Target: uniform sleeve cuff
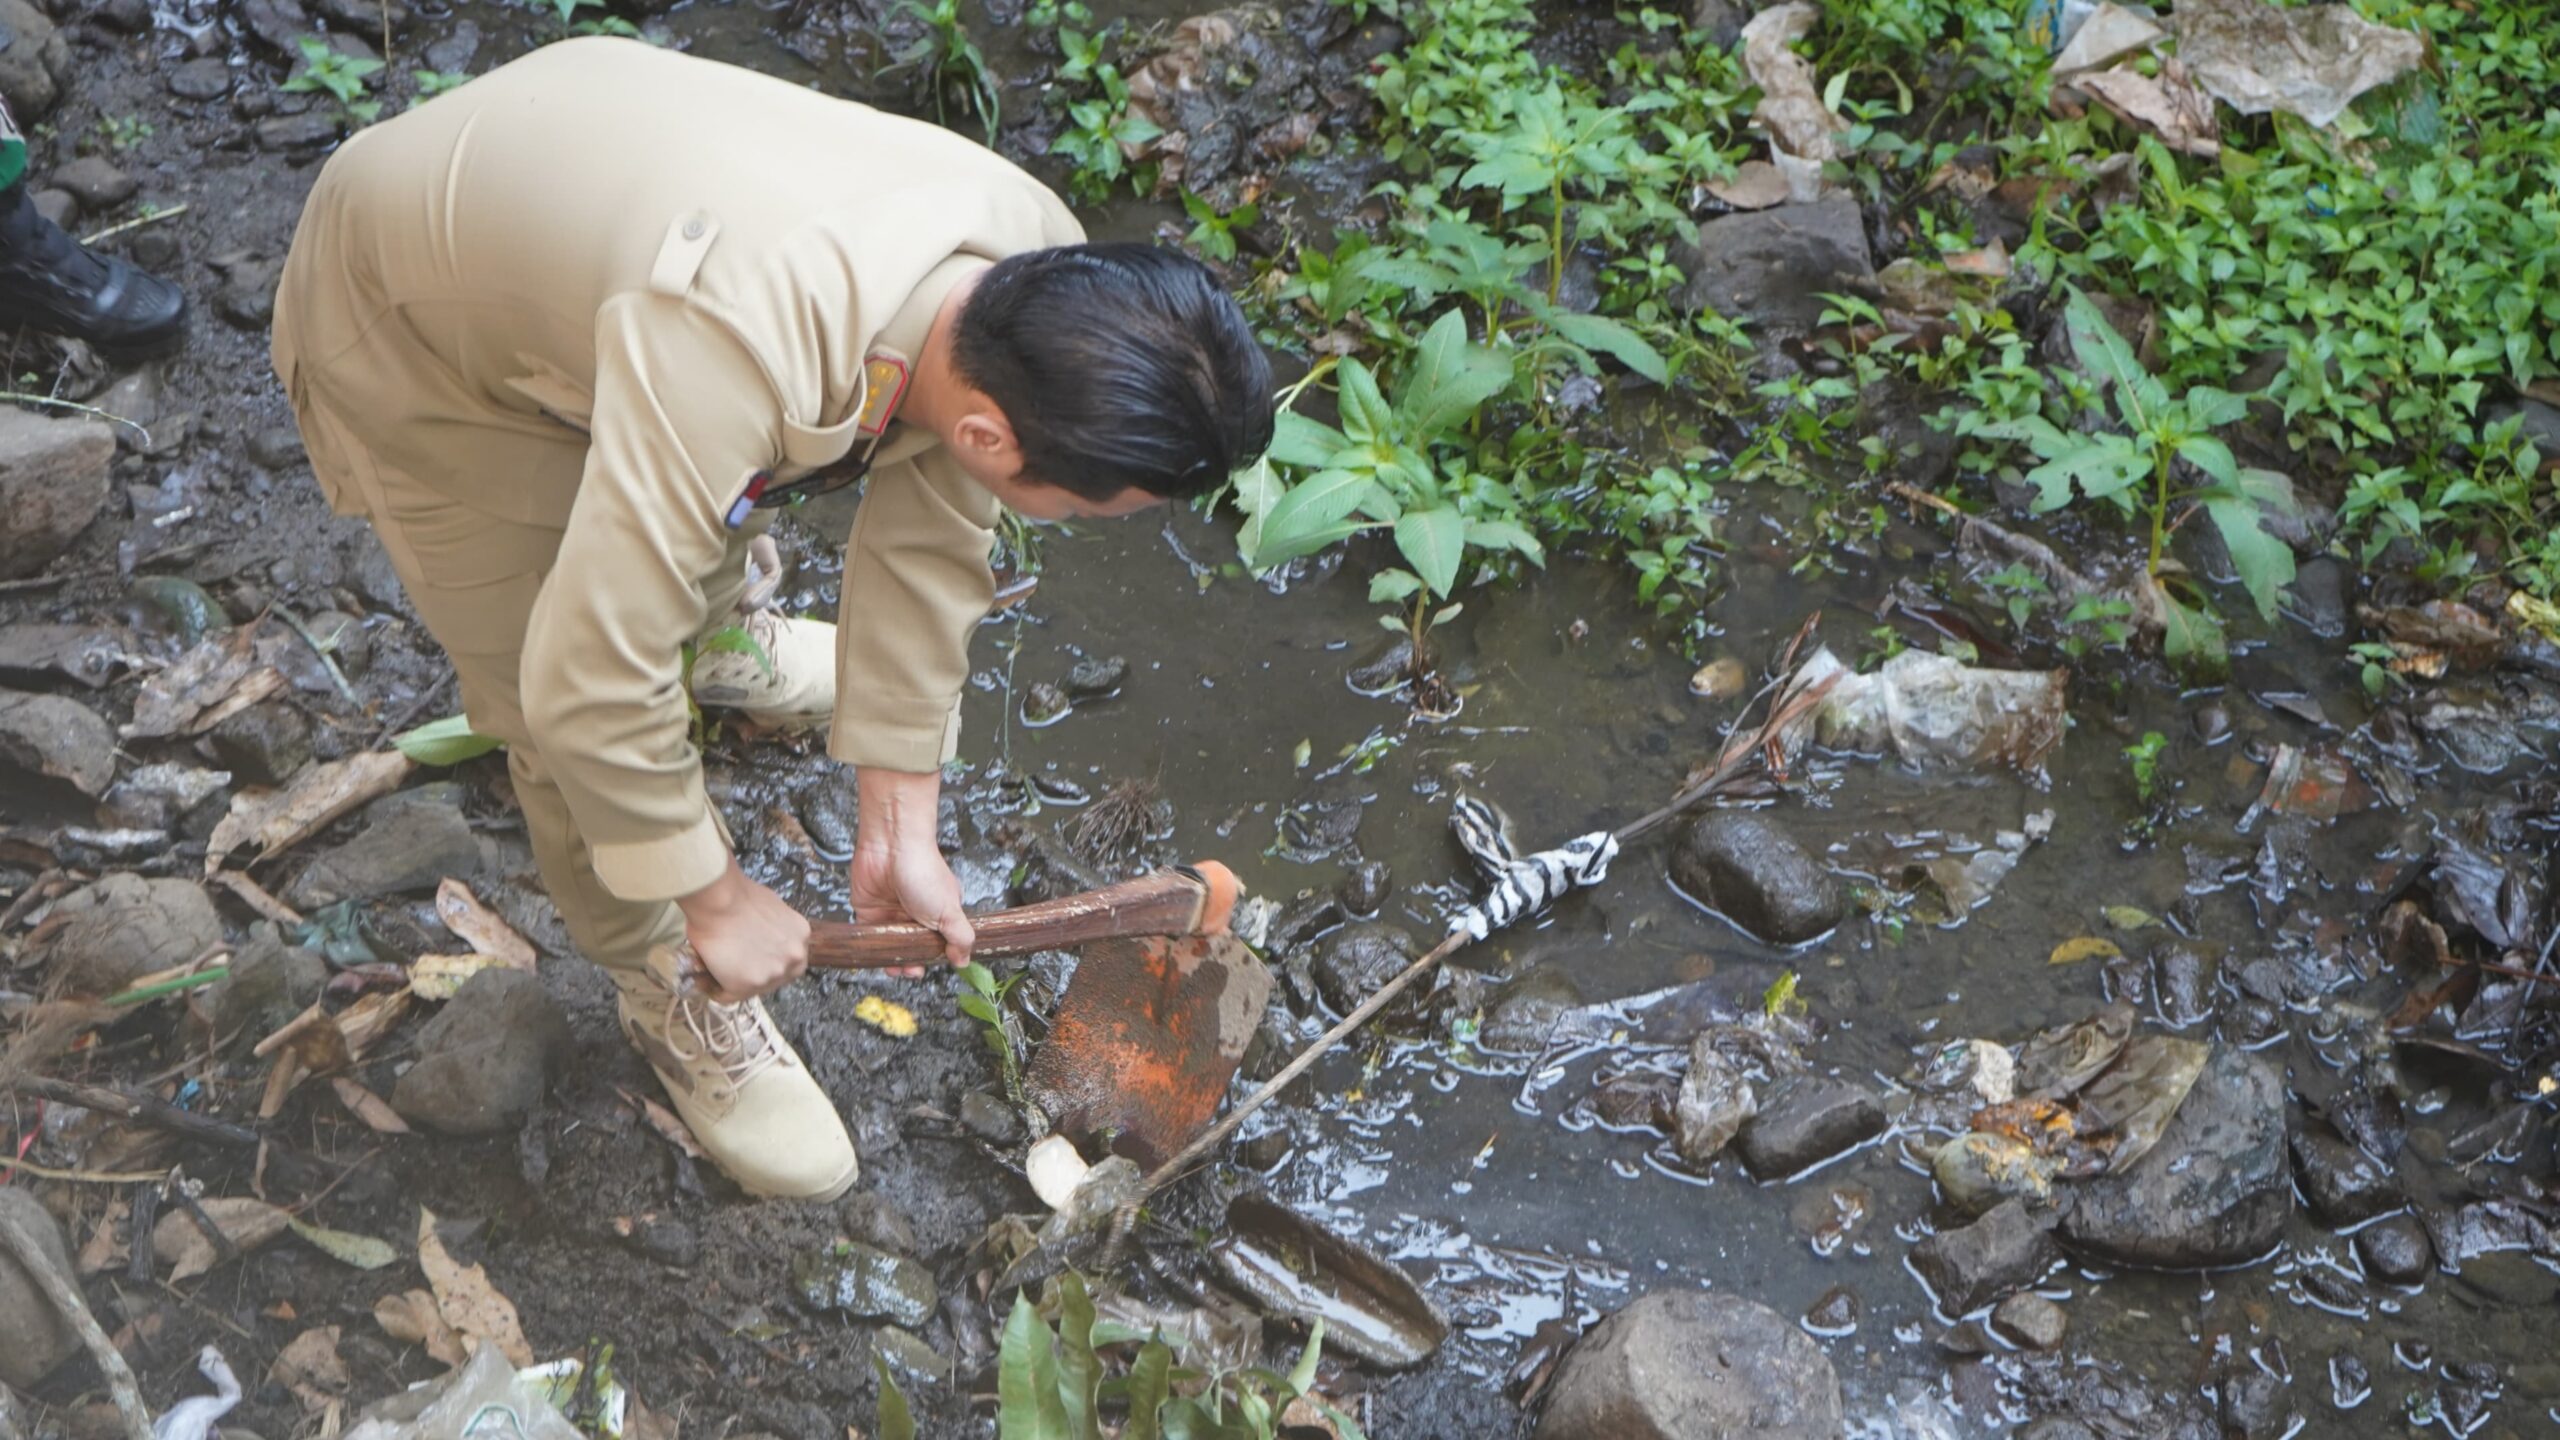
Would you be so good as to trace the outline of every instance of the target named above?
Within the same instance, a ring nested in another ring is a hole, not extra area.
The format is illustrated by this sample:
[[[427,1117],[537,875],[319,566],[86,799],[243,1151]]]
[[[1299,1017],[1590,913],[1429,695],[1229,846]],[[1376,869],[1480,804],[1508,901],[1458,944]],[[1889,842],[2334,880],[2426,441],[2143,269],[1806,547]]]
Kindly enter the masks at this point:
[[[883,707],[875,699],[870,703],[839,703],[830,729],[828,749],[832,758],[851,765],[918,774],[933,772],[956,756],[959,731],[959,711],[956,703],[936,714],[913,707]]]
[[[592,866],[600,882],[617,897],[629,901],[671,900],[696,893],[718,880],[730,864],[730,848],[715,814],[706,807],[698,821],[683,830],[654,839],[629,842],[590,842]]]

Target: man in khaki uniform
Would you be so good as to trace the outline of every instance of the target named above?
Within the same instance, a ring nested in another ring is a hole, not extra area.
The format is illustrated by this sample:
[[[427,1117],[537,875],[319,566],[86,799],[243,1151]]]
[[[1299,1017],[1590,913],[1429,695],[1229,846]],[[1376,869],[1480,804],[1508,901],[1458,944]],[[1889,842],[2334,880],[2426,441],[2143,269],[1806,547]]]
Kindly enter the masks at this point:
[[[830,753],[858,767],[859,832],[850,881],[858,915],[907,915],[939,929],[956,964],[973,938],[935,837],[940,766],[953,755],[968,638],[992,601],[989,555],[1000,502],[1032,518],[1114,515],[1206,490],[1256,454],[1271,434],[1268,369],[1238,309],[1196,262],[1143,246],[1089,246],[1060,200],[1020,170],[963,138],[749,72],[614,39],[553,44],[353,138],[325,167],[303,215],[278,293],[273,352],[319,482],[338,511],[370,518],[421,617],[452,656],[473,728],[508,742],[511,776],[542,873],[574,938],[619,984],[624,1022],[708,1152],[750,1191],[831,1197],[853,1184],[858,1162],[840,1117],[755,1001],[804,967],[807,923],[737,868],[688,737],[685,646],[748,613],[770,656],[704,655],[695,687],[769,719],[831,722]],[[869,481],[849,542],[838,626],[780,620],[750,603],[751,570],[771,578],[770,504],[861,471]],[[716,1002],[677,993],[669,952],[686,941],[723,992]]]

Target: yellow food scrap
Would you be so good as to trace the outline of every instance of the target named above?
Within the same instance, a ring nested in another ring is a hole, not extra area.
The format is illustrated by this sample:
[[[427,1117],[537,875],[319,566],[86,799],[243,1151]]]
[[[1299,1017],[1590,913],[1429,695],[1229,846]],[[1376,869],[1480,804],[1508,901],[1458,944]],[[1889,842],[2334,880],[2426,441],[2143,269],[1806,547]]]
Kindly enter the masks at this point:
[[[895,1038],[910,1038],[918,1031],[914,1014],[906,1007],[876,995],[866,995],[856,1003],[854,1016]]]

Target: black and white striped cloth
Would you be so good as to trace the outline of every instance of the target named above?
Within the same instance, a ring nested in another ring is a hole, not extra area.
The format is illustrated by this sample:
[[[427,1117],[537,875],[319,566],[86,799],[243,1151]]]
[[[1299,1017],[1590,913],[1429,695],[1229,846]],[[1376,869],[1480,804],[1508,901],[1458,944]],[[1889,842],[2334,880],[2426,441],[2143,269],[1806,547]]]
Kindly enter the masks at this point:
[[[1575,838],[1562,847],[1520,856],[1506,820],[1492,805],[1463,795],[1452,805],[1451,826],[1459,841],[1490,881],[1490,889],[1481,899],[1451,916],[1450,930],[1478,941],[1542,909],[1573,889],[1599,883],[1618,852],[1616,836],[1603,830]]]

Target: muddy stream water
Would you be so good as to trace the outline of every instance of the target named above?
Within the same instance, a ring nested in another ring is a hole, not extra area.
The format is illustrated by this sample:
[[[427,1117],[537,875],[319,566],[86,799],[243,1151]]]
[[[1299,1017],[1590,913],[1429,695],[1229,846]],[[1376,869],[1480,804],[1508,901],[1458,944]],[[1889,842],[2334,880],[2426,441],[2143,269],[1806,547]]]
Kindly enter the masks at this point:
[[[2351,1242],[2297,1209],[2274,1253],[2244,1267],[2197,1275],[2063,1268],[2040,1287],[2069,1317],[2060,1361],[2031,1362],[2003,1341],[1956,1336],[1906,1259],[1937,1211],[1903,1089],[1924,1056],[1953,1039],[2018,1040],[2089,1015],[2112,996],[2105,959],[2050,963],[2063,941],[2104,935],[2125,955],[2117,979],[2173,943],[2219,958],[2202,1013],[2167,1015],[2146,995],[2143,1022],[2256,1050],[2282,1069],[2300,1111],[2340,1092],[2358,1044],[2412,983],[2378,964],[2368,932],[2435,822],[2513,794],[2540,754],[2483,778],[2432,758],[2410,809],[2383,804],[2318,826],[2262,819],[2243,830],[2276,746],[2335,740],[2371,711],[2337,640],[2294,620],[2244,625],[2232,682],[2183,695],[2154,667],[2094,656],[2071,675],[2071,727],[2043,777],[1917,778],[1887,760],[1817,755],[1770,814],[1876,908],[1793,953],[1765,947],[1683,897],[1667,880],[1668,836],[1630,847],[1603,884],[1456,958],[1487,990],[1540,968],[1592,1004],[1699,981],[1747,1011],[1787,972],[1819,1033],[1808,1058],[1893,1096],[1888,1133],[1805,1176],[1759,1184],[1728,1158],[1702,1177],[1680,1168],[1662,1136],[1597,1124],[1588,1101],[1602,1072],[1679,1066],[1681,1055],[1496,1053],[1445,1014],[1394,1022],[1341,1048],[1236,1147],[1273,1196],[1403,1262],[1454,1319],[1451,1344],[1422,1372],[1376,1386],[1373,1436],[1480,1436],[1526,1431],[1504,1379],[1542,1321],[1594,1319],[1651,1290],[1710,1287],[1802,1317],[1837,1287],[1855,1293],[1854,1325],[1821,1327],[1859,1440],[2001,1434],[2075,1374],[2130,1372],[2132,1389],[2193,1406],[2218,1376],[2275,1375],[2308,1435],[2547,1434],[2560,1415],[2551,1321],[2560,1275],[2525,1253],[2487,1254],[2409,1286],[2366,1277]],[[1716,750],[1747,697],[1701,700],[1688,687],[1699,659],[1732,656],[1756,679],[1810,613],[1844,659],[1879,648],[1877,606],[1900,577],[1957,572],[1944,527],[1904,516],[1835,567],[1797,567],[1806,491],[1728,487],[1726,588],[1697,657],[1641,611],[1628,572],[1564,557],[1512,586],[1474,590],[1437,640],[1463,712],[1435,725],[1345,679],[1382,641],[1362,554],[1270,586],[1234,566],[1233,518],[1182,511],[1044,533],[1037,595],[981,629],[962,745],[971,820],[958,860],[975,902],[1001,898],[1014,860],[982,837],[1004,809],[1030,828],[1071,827],[1079,805],[1129,780],[1159,786],[1172,821],[1150,856],[1219,859],[1284,909],[1342,886],[1360,861],[1384,864],[1394,883],[1380,919],[1429,944],[1472,876],[1446,825],[1459,790],[1499,803],[1530,848],[1623,823],[1659,803]],[[868,981],[812,981],[780,1013],[833,1090],[893,1094],[856,1115],[868,1169],[933,1245],[956,1249],[1021,1187],[978,1159],[923,1165],[890,1105],[952,1109],[994,1070],[935,981],[881,986],[928,1017],[913,1058],[840,1017]],[[753,863],[813,914],[839,912],[841,867],[779,841],[772,818],[812,793],[817,767],[757,750],[720,752],[713,779]],[[2522,1140],[2466,1167],[2449,1140],[2501,1112],[2480,1074],[2413,1059],[2406,1186],[2418,1204],[2460,1199],[2471,1171],[2510,1163]],[[539,1334],[602,1325],[644,1282],[597,1278],[574,1241],[535,1225],[532,1258],[497,1267]],[[841,90],[842,64],[777,39],[778,11],[695,4],[662,20],[691,50]],[[1904,898],[1910,868],[1976,850],[2048,811],[2052,821],[1980,907],[1954,923]],[[531,1215],[503,1144],[402,1166],[417,1194],[451,1210],[492,1194]],[[852,504],[829,498],[782,523],[797,606],[832,614],[832,566]],[[1090,657],[1128,660],[1120,692],[1037,728],[1023,721],[1025,693]],[[771,1273],[826,1229],[733,1218],[703,1222],[709,1246],[737,1246],[741,1271]],[[551,1157],[553,1186],[594,1185],[603,1212],[640,1188],[564,1132]],[[545,24],[522,9],[463,5],[485,37],[475,70],[513,53]],[[723,1350],[724,1396],[778,1367],[854,1360]],[[2166,736],[2157,806],[2139,798],[2123,749],[2150,730]],[[639,1080],[588,999],[580,1040],[622,1085]],[[1166,214],[1132,204],[1095,218],[1098,235],[1143,238]],[[1165,0],[1093,8],[1149,22],[1185,13]],[[1320,166],[1290,182],[1312,195],[1349,188]],[[2141,930],[2110,928],[2109,906],[2164,918]],[[640,1342],[625,1372],[647,1394],[653,1350]],[[752,1328],[733,1307],[716,1316],[724,1337]],[[791,1429],[809,1408],[750,1417]]]

